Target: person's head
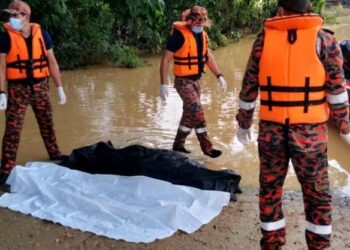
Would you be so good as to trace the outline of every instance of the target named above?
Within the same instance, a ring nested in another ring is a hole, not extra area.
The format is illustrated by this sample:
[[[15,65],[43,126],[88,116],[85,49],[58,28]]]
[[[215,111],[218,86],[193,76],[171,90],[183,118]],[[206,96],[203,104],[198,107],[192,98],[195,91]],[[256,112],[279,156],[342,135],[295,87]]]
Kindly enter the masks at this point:
[[[208,27],[211,25],[211,21],[208,18],[207,9],[201,6],[196,5],[191,8],[186,10],[182,13],[182,20],[185,21],[191,26],[192,30],[196,31],[203,30],[204,25],[205,26]]]
[[[278,0],[278,3],[277,14],[281,16],[288,15],[302,14],[309,13],[311,10],[311,5],[310,0]]]
[[[20,31],[21,30],[25,27],[29,25],[30,20],[31,10],[30,6],[25,2],[20,0],[13,0],[9,5],[7,9],[3,10],[7,12],[8,12],[10,16],[9,21],[10,25],[16,30]]]

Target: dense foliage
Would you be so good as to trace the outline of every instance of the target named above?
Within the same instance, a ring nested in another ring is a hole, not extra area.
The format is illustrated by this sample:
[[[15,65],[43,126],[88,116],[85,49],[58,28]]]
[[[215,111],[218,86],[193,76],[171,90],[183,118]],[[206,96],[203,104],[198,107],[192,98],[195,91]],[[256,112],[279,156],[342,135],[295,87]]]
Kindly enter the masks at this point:
[[[54,43],[54,50],[62,68],[69,69],[81,66],[109,62],[120,66],[133,67],[140,65],[140,61],[136,55],[140,54],[160,52],[171,29],[171,24],[180,18],[182,11],[191,6],[196,4],[204,6],[208,9],[209,16],[214,24],[209,31],[213,47],[226,45],[230,41],[239,40],[245,32],[256,32],[261,26],[263,19],[274,14],[276,7],[276,0],[203,0],[199,1],[189,0],[180,0],[176,1],[166,0],[54,0],[47,1],[38,0],[27,0],[32,8],[32,21],[40,23],[52,36]],[[312,0],[315,11],[320,13],[324,7],[326,0]],[[0,0],[0,9],[7,8],[9,1]],[[1,20],[6,21],[7,17],[2,12]]]

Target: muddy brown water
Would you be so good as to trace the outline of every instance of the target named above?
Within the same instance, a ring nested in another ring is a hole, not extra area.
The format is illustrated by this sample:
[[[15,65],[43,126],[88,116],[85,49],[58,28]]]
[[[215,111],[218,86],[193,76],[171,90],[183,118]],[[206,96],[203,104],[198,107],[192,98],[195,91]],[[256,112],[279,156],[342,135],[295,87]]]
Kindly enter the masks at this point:
[[[71,71],[62,72],[63,81],[68,100],[67,104],[63,106],[58,105],[55,88],[51,82],[51,99],[53,104],[55,129],[57,134],[59,144],[63,153],[69,154],[72,149],[102,141],[111,140],[116,147],[123,147],[134,144],[141,144],[149,147],[171,149],[172,144],[181,115],[182,103],[174,88],[170,88],[169,97],[166,103],[162,102],[158,96],[159,90],[159,70],[160,56],[147,58],[149,66],[142,67],[137,69],[125,69],[101,66]],[[219,88],[215,77],[209,73],[205,74],[203,78],[202,101],[205,110],[209,134],[215,146],[223,150],[223,154],[220,158],[212,159],[202,155],[196,138],[193,132],[188,138],[187,145],[194,151],[189,157],[202,163],[211,169],[219,169],[226,168],[236,170],[242,177],[242,186],[258,187],[258,162],[257,145],[255,141],[244,148],[238,141],[235,135],[237,128],[235,118],[238,108],[238,95],[246,64],[255,36],[249,36],[239,42],[213,52],[228,83],[228,91],[222,92]],[[334,190],[350,195],[350,163],[349,158],[350,148],[341,141],[335,128],[330,124],[329,156],[331,185]],[[17,163],[23,165],[28,161],[44,160],[48,159],[32,110],[28,107],[18,153]],[[330,26],[336,33],[336,37],[340,40],[349,37],[350,17],[339,18],[339,24]],[[290,168],[285,187],[291,189],[300,189],[294,173]],[[4,113],[0,113],[0,134],[4,132]],[[257,116],[252,130],[255,139],[257,131]],[[169,70],[169,83],[173,82],[173,78]]]

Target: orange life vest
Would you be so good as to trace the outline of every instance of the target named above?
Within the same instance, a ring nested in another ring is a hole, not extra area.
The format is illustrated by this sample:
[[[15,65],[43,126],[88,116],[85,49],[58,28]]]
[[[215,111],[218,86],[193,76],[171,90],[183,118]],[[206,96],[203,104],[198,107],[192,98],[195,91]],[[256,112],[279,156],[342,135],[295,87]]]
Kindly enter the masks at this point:
[[[50,76],[48,65],[47,52],[44,40],[41,29],[39,24],[31,23],[32,43],[32,55],[29,55],[26,43],[24,38],[21,33],[15,30],[7,23],[5,23],[4,27],[7,31],[10,37],[11,48],[6,57],[7,68],[6,72],[7,76],[7,80],[32,80],[44,78]]]
[[[173,70],[175,76],[183,76],[196,75],[201,73],[199,65],[200,61],[199,61],[202,57],[203,69],[207,60],[208,44],[208,37],[205,31],[202,32],[202,38],[203,44],[202,55],[198,55],[197,46],[196,40],[194,35],[190,28],[186,26],[185,22],[175,22],[173,27],[180,31],[184,38],[184,44],[180,49],[175,52],[174,57],[174,66]]]
[[[329,116],[329,108],[326,99],[325,85],[326,77],[325,69],[316,52],[317,35],[323,23],[323,19],[317,15],[311,14],[283,17],[276,17],[266,20],[264,24],[264,45],[259,67],[260,103],[260,119],[284,124],[288,123],[292,124],[303,123],[321,123],[327,121]]]

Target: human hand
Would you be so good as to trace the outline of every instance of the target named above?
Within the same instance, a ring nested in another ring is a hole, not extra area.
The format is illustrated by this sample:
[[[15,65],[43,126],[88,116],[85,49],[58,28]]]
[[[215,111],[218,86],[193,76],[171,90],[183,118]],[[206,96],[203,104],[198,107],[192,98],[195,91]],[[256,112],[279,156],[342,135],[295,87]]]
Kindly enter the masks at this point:
[[[0,108],[1,112],[2,110],[6,110],[7,106],[7,98],[5,93],[1,93],[0,96]]]
[[[160,87],[160,91],[159,95],[163,101],[167,101],[166,100],[169,95],[168,90],[168,86],[164,84],[161,84]]]
[[[237,135],[238,141],[244,145],[246,145],[251,139],[251,130],[249,129],[244,129],[239,127],[237,133]]]
[[[62,86],[58,86],[60,87],[57,87],[57,93],[59,100],[59,105],[60,103],[62,105],[66,103],[66,96]]]
[[[219,76],[218,79],[219,84],[221,88],[222,88],[225,92],[227,88],[227,84],[223,76]]]
[[[349,146],[350,144],[350,133],[346,134],[342,134],[342,132],[340,135],[343,141],[347,143]]]

